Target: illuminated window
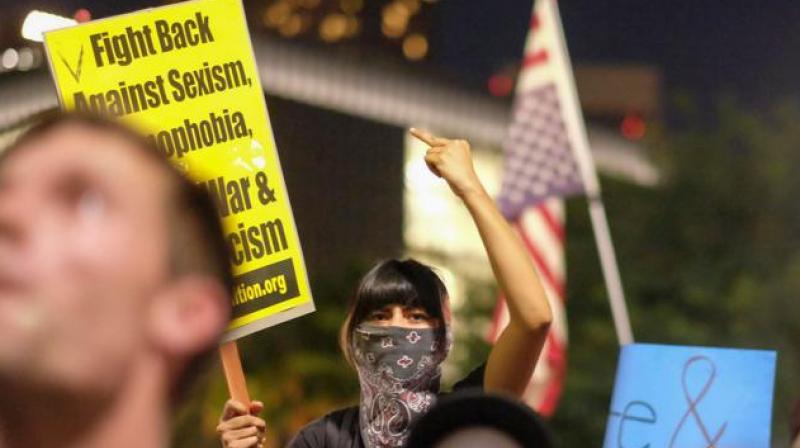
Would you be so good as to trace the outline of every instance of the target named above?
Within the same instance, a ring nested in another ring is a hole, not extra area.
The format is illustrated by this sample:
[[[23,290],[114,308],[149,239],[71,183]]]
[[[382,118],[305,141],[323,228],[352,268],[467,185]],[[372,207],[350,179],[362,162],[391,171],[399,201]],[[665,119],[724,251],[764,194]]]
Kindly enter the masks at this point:
[[[404,242],[409,251],[447,260],[447,266],[470,276],[480,278],[491,278],[484,250],[478,233],[468,212],[459,199],[451,191],[445,181],[432,174],[423,160],[428,146],[407,134],[405,145],[404,228]],[[499,190],[502,167],[502,155],[498,152],[485,147],[473,146],[472,152],[475,169],[488,192],[494,197]]]

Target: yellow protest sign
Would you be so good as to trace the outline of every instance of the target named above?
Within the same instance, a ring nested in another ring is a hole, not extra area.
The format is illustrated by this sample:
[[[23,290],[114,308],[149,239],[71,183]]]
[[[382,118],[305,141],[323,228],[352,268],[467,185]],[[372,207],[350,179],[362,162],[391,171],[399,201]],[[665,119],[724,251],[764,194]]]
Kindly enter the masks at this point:
[[[62,107],[116,116],[144,132],[177,167],[208,190],[217,203],[232,252],[231,259],[236,280],[232,301],[233,319],[225,340],[231,340],[307,313],[314,309],[300,245],[274,141],[242,6],[241,0],[196,0],[95,21],[45,34],[45,45]]]

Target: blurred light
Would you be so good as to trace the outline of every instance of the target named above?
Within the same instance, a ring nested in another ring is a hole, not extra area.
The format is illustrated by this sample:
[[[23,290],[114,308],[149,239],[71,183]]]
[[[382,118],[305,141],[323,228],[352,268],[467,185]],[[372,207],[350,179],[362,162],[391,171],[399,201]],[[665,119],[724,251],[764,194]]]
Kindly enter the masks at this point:
[[[420,4],[420,0],[402,0],[401,3],[405,6],[408,11],[410,15],[414,15],[418,13],[421,5]]]
[[[638,115],[631,114],[624,117],[620,125],[620,131],[625,138],[632,140],[638,140],[644,138],[646,131],[646,122]]]
[[[348,20],[346,16],[342,14],[328,14],[322,21],[319,26],[319,32],[321,39],[327,42],[335,42],[343,38],[347,32]]]
[[[384,6],[382,10],[382,15],[384,22],[391,22],[391,24],[398,24],[402,22],[407,22],[411,14],[409,8],[405,4],[400,1],[394,1]]]
[[[354,36],[359,33],[361,24],[360,25],[360,21],[357,17],[351,16],[347,16],[347,23],[346,36]]]
[[[19,55],[17,51],[13,48],[9,48],[4,51],[0,60],[4,69],[9,70],[16,68],[19,61]]]
[[[407,161],[405,169],[405,174],[406,188],[417,196],[414,207],[428,215],[437,215],[446,214],[448,207],[448,191],[441,188],[442,184],[439,178],[432,174],[424,161],[424,157],[419,157],[418,159]]]
[[[390,38],[397,38],[402,36],[406,31],[406,26],[404,25],[401,27],[394,27],[390,26],[385,23],[383,23],[381,27],[382,33],[386,36]]]
[[[340,0],[340,7],[343,12],[347,14],[354,14],[360,11],[363,7],[363,0]]]
[[[428,51],[428,42],[425,36],[416,33],[408,36],[404,39],[403,46],[403,52],[406,57],[411,60],[419,60],[425,57]]]
[[[410,16],[409,11],[405,5],[397,1],[395,1],[386,5],[382,11],[382,31],[387,37],[394,38],[399,37],[405,34]]]
[[[79,23],[83,23],[87,22],[91,20],[91,14],[89,10],[85,8],[80,8],[74,13],[73,18]]]
[[[300,15],[297,14],[293,14],[280,26],[279,31],[283,36],[288,37],[294,37],[298,35],[303,29],[303,21]]]
[[[291,16],[292,10],[291,6],[286,1],[278,1],[267,8],[264,14],[264,24],[268,27],[277,28],[284,24],[289,18]]]
[[[19,56],[18,69],[22,71],[26,71],[32,69],[35,61],[33,49],[26,47],[19,50]]]
[[[43,42],[43,33],[48,31],[75,25],[78,23],[75,20],[60,16],[36,10],[34,10],[27,15],[23,23],[21,33],[23,38],[38,42]]]
[[[508,96],[513,91],[513,79],[509,76],[498,72],[490,77],[487,83],[488,90],[493,96],[502,97]]]

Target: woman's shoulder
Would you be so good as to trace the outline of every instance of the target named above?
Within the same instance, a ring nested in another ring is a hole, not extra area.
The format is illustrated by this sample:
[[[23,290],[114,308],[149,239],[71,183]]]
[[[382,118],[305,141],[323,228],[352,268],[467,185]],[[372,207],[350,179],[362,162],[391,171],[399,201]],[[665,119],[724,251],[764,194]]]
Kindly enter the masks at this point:
[[[358,406],[352,406],[334,411],[304,426],[289,444],[289,448],[318,448],[359,447],[360,437],[358,410]]]
[[[351,427],[358,428],[358,418],[359,406],[352,406],[333,411],[308,424],[305,428],[328,425],[333,425],[340,428]]]

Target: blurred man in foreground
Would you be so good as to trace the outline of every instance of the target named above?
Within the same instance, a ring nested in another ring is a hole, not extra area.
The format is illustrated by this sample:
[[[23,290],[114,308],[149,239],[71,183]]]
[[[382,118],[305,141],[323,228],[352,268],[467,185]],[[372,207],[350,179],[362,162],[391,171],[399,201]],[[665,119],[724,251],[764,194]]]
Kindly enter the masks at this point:
[[[536,413],[524,404],[510,397],[484,393],[478,390],[463,392],[456,392],[437,403],[430,412],[420,418],[415,424],[405,448],[551,448],[553,444],[549,433]]]
[[[170,407],[215,346],[228,321],[231,280],[227,251],[214,207],[203,191],[177,174],[148,142],[123,126],[98,118],[58,113],[33,126],[0,156],[0,448],[79,447],[167,447]]]

